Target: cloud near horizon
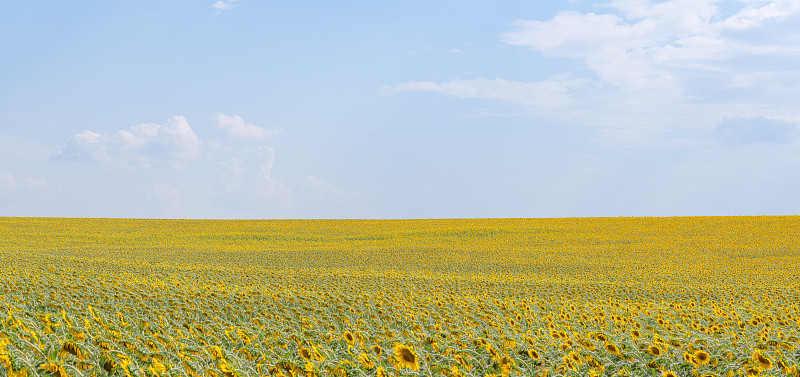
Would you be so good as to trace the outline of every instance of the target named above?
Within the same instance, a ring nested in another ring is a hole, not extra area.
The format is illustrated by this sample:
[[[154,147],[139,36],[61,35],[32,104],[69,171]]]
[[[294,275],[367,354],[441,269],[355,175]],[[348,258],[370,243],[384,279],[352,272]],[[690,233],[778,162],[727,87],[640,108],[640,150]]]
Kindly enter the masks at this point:
[[[162,125],[153,123],[145,123],[109,134],[102,134],[89,130],[73,135],[57,155],[62,158],[77,160],[93,160],[105,163],[116,162],[126,164],[140,162],[146,162],[153,159],[182,160],[188,160],[198,157],[203,143],[196,135],[183,116],[174,116]]]

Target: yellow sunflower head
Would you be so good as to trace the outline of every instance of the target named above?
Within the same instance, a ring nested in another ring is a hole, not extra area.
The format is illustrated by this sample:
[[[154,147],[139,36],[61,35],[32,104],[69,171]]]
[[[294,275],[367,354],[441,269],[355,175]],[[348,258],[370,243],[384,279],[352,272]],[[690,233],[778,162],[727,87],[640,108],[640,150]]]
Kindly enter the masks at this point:
[[[648,347],[647,348],[647,352],[654,356],[658,356],[661,355],[662,351],[661,350],[658,346],[652,345]]]
[[[375,365],[373,361],[368,354],[364,353],[361,353],[358,358],[358,360],[361,365],[364,369],[370,370],[375,368]]]
[[[755,352],[753,355],[753,360],[764,370],[772,368],[773,364],[772,359],[767,356],[759,352]]]
[[[45,363],[40,365],[40,368],[56,377],[67,377],[67,373],[66,372],[61,365],[55,364],[57,363]]]
[[[212,346],[209,350],[209,352],[213,359],[219,359],[223,358],[223,354],[221,349],[219,348],[221,347],[214,345],[216,346]]]
[[[696,350],[692,356],[693,360],[696,365],[708,364],[710,360],[710,356],[706,351],[700,350]]]
[[[113,370],[117,368],[117,364],[114,360],[110,359],[107,359],[102,365],[102,366],[105,371],[109,373],[113,371]]]
[[[345,331],[343,334],[343,338],[344,338],[350,346],[354,345],[355,341],[355,336],[349,331]]]
[[[676,373],[673,371],[665,371],[662,373],[662,377],[677,377]]]
[[[749,366],[751,367],[747,367],[746,372],[747,376],[758,376],[761,374],[762,370],[758,367],[754,366]]]
[[[382,348],[378,345],[373,345],[371,348],[374,353],[379,357],[382,355]]]
[[[312,358],[312,351],[304,347],[302,347],[298,350],[298,354],[304,359],[308,361],[309,360]]]
[[[62,357],[66,357],[66,355],[72,355],[80,359],[82,358],[82,354],[80,349],[73,343],[68,341],[63,344],[61,349],[59,352],[59,356]]]
[[[405,367],[414,370],[419,370],[419,359],[415,352],[410,348],[400,343],[395,343],[393,349],[395,357],[399,363],[399,367]]]

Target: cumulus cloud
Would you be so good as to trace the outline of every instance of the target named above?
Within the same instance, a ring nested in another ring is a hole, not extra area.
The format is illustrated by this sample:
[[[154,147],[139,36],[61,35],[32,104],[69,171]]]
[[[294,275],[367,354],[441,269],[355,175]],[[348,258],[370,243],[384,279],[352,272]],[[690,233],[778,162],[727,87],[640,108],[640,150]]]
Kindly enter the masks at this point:
[[[145,123],[109,134],[102,134],[88,130],[74,135],[69,139],[66,146],[61,150],[60,155],[65,158],[81,160],[94,160],[108,163],[114,160],[123,163],[134,162],[138,160],[155,159],[188,160],[198,156],[202,143],[193,131],[183,116],[174,116],[163,124]]]
[[[514,22],[515,29],[501,35],[501,39],[508,44],[528,47],[546,56],[584,59],[588,68],[595,72],[601,81],[627,89],[662,88],[677,85],[675,68],[688,67],[712,69],[718,65],[714,62],[745,54],[781,51],[781,49],[765,49],[757,43],[747,43],[727,38],[725,33],[732,30],[741,31],[759,26],[768,21],[781,19],[800,12],[800,3],[794,1],[750,2],[733,15],[723,18],[715,0],[673,0],[656,3],[649,1],[628,1],[616,0],[607,5],[616,12],[606,14],[584,13],[565,11],[546,21],[522,20]]]
[[[262,140],[278,134],[281,130],[279,129],[267,129],[248,123],[246,123],[242,117],[238,115],[228,115],[220,113],[215,115],[214,119],[218,127],[227,131],[230,136],[247,139]]]
[[[96,160],[106,162],[110,160],[105,144],[103,140],[103,135],[89,130],[87,130],[80,133],[76,134],[69,138],[66,145],[61,152],[62,156],[80,160]]]
[[[793,135],[798,129],[797,123],[785,120],[769,118],[761,116],[759,117],[727,117],[717,124],[715,128],[715,132],[718,139],[725,144],[734,145],[738,145],[758,143],[786,143],[791,141]]]
[[[473,98],[497,100],[517,105],[536,107],[555,108],[565,106],[569,101],[567,94],[568,88],[581,85],[581,81],[564,76],[557,76],[544,81],[532,82],[525,82],[513,81],[500,78],[492,79],[481,78],[466,80],[454,80],[440,83],[425,81],[413,81],[402,83],[383,91],[390,93],[416,91],[427,92],[436,92],[443,95],[459,98]]]

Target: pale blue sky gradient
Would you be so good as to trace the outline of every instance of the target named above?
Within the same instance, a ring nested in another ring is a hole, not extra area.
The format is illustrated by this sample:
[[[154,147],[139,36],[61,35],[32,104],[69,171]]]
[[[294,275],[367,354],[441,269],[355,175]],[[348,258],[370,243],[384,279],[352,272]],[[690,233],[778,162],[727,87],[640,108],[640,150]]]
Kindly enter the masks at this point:
[[[424,218],[800,214],[800,52],[800,1],[509,1],[332,2],[196,1],[159,2],[27,1],[6,3],[0,13],[0,216],[161,217],[194,218]]]

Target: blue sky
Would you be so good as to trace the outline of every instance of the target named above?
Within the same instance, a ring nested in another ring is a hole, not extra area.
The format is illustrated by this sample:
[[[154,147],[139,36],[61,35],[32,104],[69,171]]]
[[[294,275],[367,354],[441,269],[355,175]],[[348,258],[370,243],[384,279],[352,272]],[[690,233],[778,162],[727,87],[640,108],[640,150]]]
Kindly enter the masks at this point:
[[[193,0],[160,2],[29,1],[4,3],[0,24],[0,216],[30,216],[217,218],[408,218],[800,214],[800,62],[800,1],[526,1],[286,2]]]

